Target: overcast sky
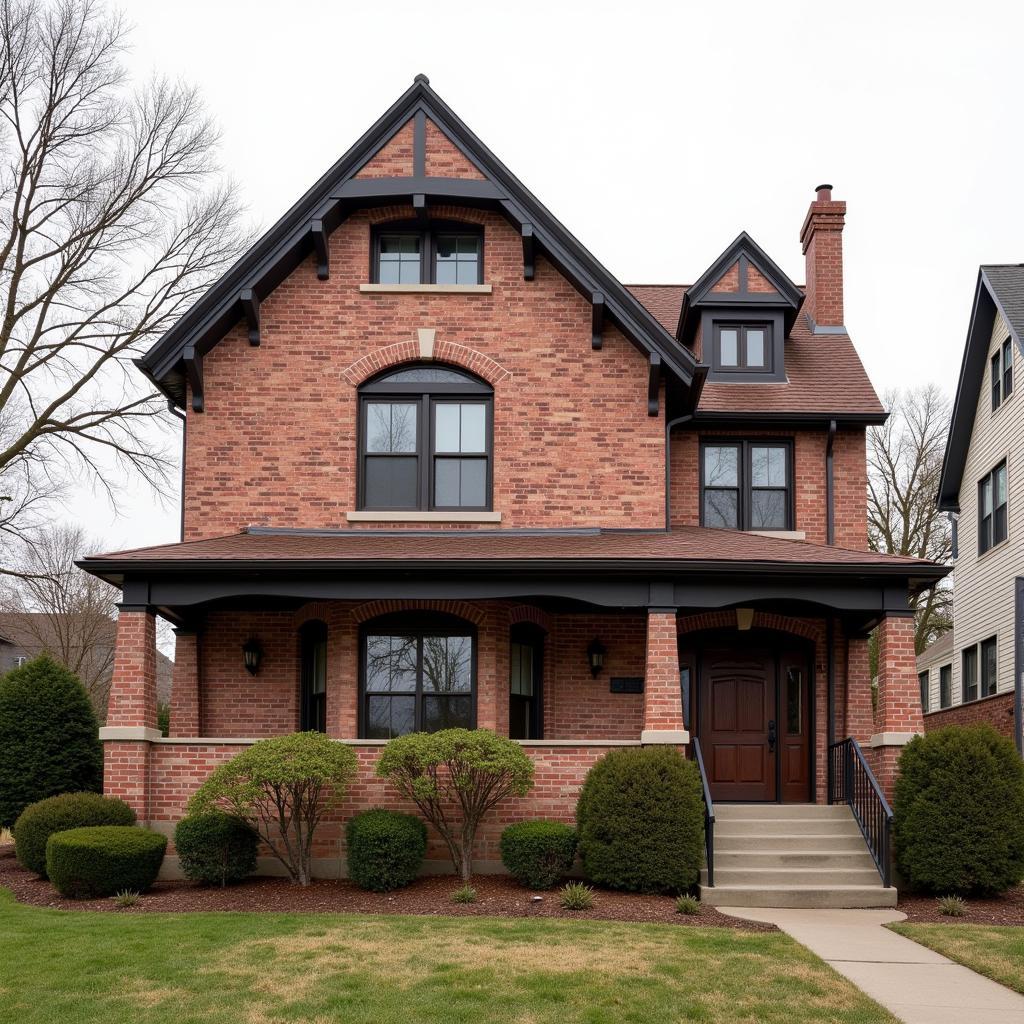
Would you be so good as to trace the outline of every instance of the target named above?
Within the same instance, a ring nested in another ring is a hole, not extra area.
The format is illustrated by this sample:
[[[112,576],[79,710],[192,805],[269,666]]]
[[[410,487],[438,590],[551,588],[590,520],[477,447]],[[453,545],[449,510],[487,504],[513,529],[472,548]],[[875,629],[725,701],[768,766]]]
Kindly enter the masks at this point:
[[[746,2],[688,4],[634,0],[628,3],[345,3],[127,0],[122,6],[135,27],[129,65],[139,80],[156,71],[196,83],[223,132],[222,158],[256,222],[267,228],[421,73],[474,131],[613,273],[626,283],[691,283],[744,228],[798,284],[806,277],[797,236],[815,185],[827,181],[848,205],[845,245],[847,325],[877,390],[935,381],[952,394],[955,386],[979,262],[1024,262],[1024,193],[1020,186],[1024,3]],[[111,548],[178,539],[178,506],[161,507],[137,484],[116,517],[101,497],[83,490],[69,511]]]

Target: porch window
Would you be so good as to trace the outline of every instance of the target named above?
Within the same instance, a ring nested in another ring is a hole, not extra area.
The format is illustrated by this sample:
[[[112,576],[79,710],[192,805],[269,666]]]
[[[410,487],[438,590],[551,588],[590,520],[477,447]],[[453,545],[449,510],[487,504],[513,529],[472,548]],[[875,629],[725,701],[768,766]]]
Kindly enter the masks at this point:
[[[986,697],[995,694],[997,690],[997,637],[993,637],[981,642],[981,696]]]
[[[729,441],[703,441],[701,461],[701,525],[715,528],[753,530],[788,530],[793,528],[791,469],[791,444],[787,441]]]
[[[983,554],[996,545],[1007,539],[1007,466],[1005,458],[978,483],[978,535],[979,554]]]
[[[952,665],[940,666],[940,682],[939,686],[940,708],[949,708],[952,703]]]
[[[326,716],[327,626],[319,620],[305,623],[300,630],[300,730],[327,732]]]
[[[455,368],[432,364],[410,366],[391,371],[363,386],[361,390],[360,435],[360,508],[368,510],[491,510],[492,427],[493,389],[478,378]]]
[[[523,626],[512,629],[510,641],[510,680],[509,737],[515,739],[543,739],[541,687],[543,664],[543,637],[539,629]]]
[[[976,645],[962,650],[962,704],[978,699],[978,653]]]
[[[923,671],[918,674],[919,681],[920,697],[922,712],[927,714],[929,701],[929,671]]]
[[[361,738],[386,739],[416,731],[432,732],[453,727],[473,728],[475,724],[475,632],[466,622],[445,616],[417,619],[395,616],[373,622],[363,630],[361,686],[362,692]]]

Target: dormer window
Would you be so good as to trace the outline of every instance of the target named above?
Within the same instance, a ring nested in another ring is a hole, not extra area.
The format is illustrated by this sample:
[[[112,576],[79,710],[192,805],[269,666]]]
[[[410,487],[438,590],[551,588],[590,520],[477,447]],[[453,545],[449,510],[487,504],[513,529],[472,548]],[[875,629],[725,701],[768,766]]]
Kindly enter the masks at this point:
[[[715,323],[713,367],[718,372],[752,372],[763,373],[772,371],[771,323],[730,323]]]
[[[453,223],[437,223],[424,228],[405,224],[383,226],[375,232],[373,242],[373,282],[379,284],[407,285],[422,284],[459,285],[477,285],[483,282],[483,231],[476,225]]]

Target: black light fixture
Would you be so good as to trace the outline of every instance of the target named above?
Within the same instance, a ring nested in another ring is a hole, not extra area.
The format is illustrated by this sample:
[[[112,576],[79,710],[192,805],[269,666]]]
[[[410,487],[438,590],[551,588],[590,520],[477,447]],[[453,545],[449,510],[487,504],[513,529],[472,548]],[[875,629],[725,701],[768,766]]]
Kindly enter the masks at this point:
[[[606,649],[599,639],[595,637],[591,642],[587,649],[588,659],[592,677],[596,678],[603,668]]]
[[[243,652],[245,668],[251,675],[255,676],[258,672],[263,654],[262,648],[258,640],[251,636],[243,645]]]

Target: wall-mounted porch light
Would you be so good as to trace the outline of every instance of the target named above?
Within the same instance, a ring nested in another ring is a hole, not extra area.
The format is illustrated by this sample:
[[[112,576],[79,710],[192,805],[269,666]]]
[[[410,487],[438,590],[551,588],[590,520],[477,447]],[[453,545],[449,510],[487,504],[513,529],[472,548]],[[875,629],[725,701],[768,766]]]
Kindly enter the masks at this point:
[[[751,630],[754,614],[754,609],[750,608],[736,608],[737,625],[737,629],[741,631]]]
[[[605,647],[601,643],[599,639],[595,637],[591,642],[587,649],[588,660],[592,677],[596,678],[603,668],[605,656],[607,652]]]
[[[243,652],[245,668],[251,675],[255,676],[258,672],[263,654],[262,648],[258,640],[251,636],[243,645]]]

